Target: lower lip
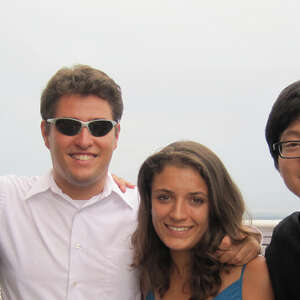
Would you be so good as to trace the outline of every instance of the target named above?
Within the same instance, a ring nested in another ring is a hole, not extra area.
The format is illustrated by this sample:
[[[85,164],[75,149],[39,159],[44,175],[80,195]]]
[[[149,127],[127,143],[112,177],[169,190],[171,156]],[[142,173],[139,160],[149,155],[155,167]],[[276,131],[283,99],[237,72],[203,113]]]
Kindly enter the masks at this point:
[[[91,159],[86,160],[82,160],[74,158],[71,156],[71,157],[75,163],[82,165],[85,165],[91,163],[94,159],[94,157],[89,158]]]

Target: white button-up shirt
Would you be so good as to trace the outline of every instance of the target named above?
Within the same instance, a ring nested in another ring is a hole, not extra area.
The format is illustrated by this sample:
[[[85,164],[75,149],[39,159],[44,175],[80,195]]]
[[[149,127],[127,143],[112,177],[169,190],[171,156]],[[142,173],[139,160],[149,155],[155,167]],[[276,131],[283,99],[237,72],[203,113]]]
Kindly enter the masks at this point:
[[[73,200],[61,192],[55,183],[51,174],[41,177],[0,176],[0,284],[2,288],[3,299],[20,300],[130,300],[139,298],[139,292],[137,274],[130,266],[132,262],[132,250],[130,246],[130,237],[136,226],[137,198],[137,190],[127,189],[126,194],[122,193],[109,175],[102,193],[88,200],[82,201]]]

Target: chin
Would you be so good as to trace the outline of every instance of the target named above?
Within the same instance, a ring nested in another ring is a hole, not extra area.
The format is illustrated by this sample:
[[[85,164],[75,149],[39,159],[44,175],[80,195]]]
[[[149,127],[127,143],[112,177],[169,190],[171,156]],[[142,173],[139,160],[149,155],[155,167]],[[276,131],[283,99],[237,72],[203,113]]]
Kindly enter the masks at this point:
[[[91,179],[90,177],[75,177],[73,176],[70,181],[70,185],[71,184],[75,186],[82,187],[87,187],[93,185],[96,181]]]
[[[300,197],[300,185],[299,187],[296,185],[297,186],[293,185],[287,185],[286,183],[286,185],[291,192],[297,196]]]
[[[193,247],[189,245],[179,245],[165,244],[167,248],[168,247],[171,251],[188,251],[192,249]]]

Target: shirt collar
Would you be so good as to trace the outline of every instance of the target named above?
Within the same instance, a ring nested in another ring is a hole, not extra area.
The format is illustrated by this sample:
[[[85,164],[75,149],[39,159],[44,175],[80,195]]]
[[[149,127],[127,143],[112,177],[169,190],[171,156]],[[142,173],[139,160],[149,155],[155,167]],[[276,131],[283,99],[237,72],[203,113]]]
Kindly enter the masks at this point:
[[[136,199],[137,195],[136,193],[136,189],[129,191],[128,189],[126,193],[123,193],[113,179],[111,174],[108,172],[103,191],[100,194],[96,195],[89,200],[88,201],[88,206],[107,197],[112,193],[116,194],[119,198],[132,208],[136,208]],[[25,200],[29,199],[33,197],[38,194],[52,190],[54,193],[59,195],[65,199],[73,201],[68,195],[64,194],[54,181],[53,175],[51,170],[42,176],[33,184],[31,188],[27,193],[25,197]]]
[[[50,174],[53,172],[49,171],[44,175],[39,177],[38,179],[32,186],[28,191],[25,197],[25,200],[29,199],[34,196],[38,194],[42,193],[50,189],[50,179],[52,175]]]
[[[122,192],[119,187],[115,182],[113,178],[112,177],[111,173],[108,173],[107,179],[104,188],[103,193],[103,197],[107,197],[109,194],[114,193],[123,201],[132,208],[136,208],[137,198],[137,192],[136,188],[132,189],[127,189],[125,193]]]

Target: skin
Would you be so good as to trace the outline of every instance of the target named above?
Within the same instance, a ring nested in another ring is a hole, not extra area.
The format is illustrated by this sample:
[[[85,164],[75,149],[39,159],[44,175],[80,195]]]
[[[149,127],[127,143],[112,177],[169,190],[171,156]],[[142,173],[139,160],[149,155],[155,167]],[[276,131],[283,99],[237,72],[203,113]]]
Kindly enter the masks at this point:
[[[259,232],[257,228],[253,226],[244,226],[244,229],[249,232],[253,232],[261,234],[257,238],[252,236],[248,237],[248,239],[241,243],[237,245],[233,245],[229,237],[227,236],[224,237],[219,248],[220,250],[217,251],[216,256],[221,263],[227,263],[235,265],[242,265],[250,261],[257,256],[260,252],[260,244],[262,237],[261,232]]]
[[[106,135],[102,137],[95,137],[89,133],[88,128],[83,128],[80,133],[74,136],[67,136],[59,132],[52,123],[48,134],[45,127],[45,121],[42,121],[41,126],[42,135],[46,146],[49,150],[52,158],[54,180],[64,193],[68,195],[74,200],[78,199],[83,200],[89,199],[103,190],[108,168],[113,152],[117,147],[120,128],[119,124]],[[61,97],[58,103],[55,117],[68,117],[86,121],[100,118],[103,119],[112,120],[112,111],[107,101],[93,95],[86,96],[76,95],[66,95]]]
[[[254,299],[259,300],[273,300],[274,296],[269,275],[268,270],[264,256],[259,256],[253,260],[247,265],[244,273],[242,293],[244,300],[250,300]]]
[[[170,287],[165,295],[163,299],[188,299],[189,295],[189,291],[188,287],[183,287],[183,284],[188,276],[188,267],[190,263],[190,250],[200,241],[202,236],[208,227],[209,217],[209,210],[208,189],[206,183],[196,170],[190,167],[179,167],[170,165],[165,167],[162,172],[154,176],[152,187],[152,219],[153,225],[160,239],[170,250],[173,262],[173,266],[170,279]],[[159,299],[157,292],[154,298]]]
[[[246,265],[242,286],[242,300],[274,300],[274,296],[264,256],[259,256]],[[162,299],[156,291],[155,294],[155,300],[188,300],[190,297],[189,288],[183,283],[188,282],[188,274],[187,269],[182,269],[183,272],[178,271],[175,267],[171,275],[170,282],[170,287]],[[233,283],[240,278],[242,268],[241,266],[237,266],[231,268],[229,273],[223,272],[221,275],[222,282],[220,292],[221,292]],[[213,300],[213,297],[209,297],[205,300]]]
[[[190,167],[180,167],[169,165],[164,168],[161,173],[154,176],[152,187],[152,221],[155,229],[162,242],[169,248],[172,258],[173,264],[170,277],[170,287],[164,296],[163,300],[177,300],[189,299],[190,295],[189,287],[185,284],[189,278],[190,252],[195,245],[200,242],[203,235],[208,229],[209,215],[209,208],[208,189],[206,183],[196,170]],[[264,258],[260,256],[251,261],[247,266],[245,270],[243,284],[243,299],[248,300],[252,299],[261,300],[270,300],[274,299],[272,290],[266,265]],[[240,278],[241,270],[241,266],[233,266],[228,274],[226,271],[221,274],[222,282],[220,292]],[[161,299],[156,291],[155,293],[155,300]],[[211,300],[214,298],[210,297],[206,300]]]
[[[112,174],[112,176],[114,180],[122,192],[125,193],[127,188],[133,189],[134,187],[135,189],[135,185],[128,181],[123,178],[116,176],[118,175]]]
[[[284,159],[278,156],[278,169],[287,187],[295,194],[300,198],[300,158],[292,159]],[[281,141],[296,140],[300,140],[300,120],[295,120],[286,130],[285,129],[281,135],[280,140]]]
[[[220,250],[216,254],[219,261],[223,263],[227,263],[237,265],[242,265],[248,262],[257,256],[260,251],[260,241],[259,241],[253,237],[251,237],[246,241],[238,245],[232,245],[230,238],[227,236],[225,236],[220,246]],[[246,230],[251,231],[257,232],[256,228],[249,227],[245,227]],[[154,183],[159,181],[154,178]]]
[[[208,189],[206,184],[202,177],[199,176],[197,171],[189,167],[181,168],[174,166],[166,166],[161,173],[155,176],[152,185],[152,219],[154,227],[158,235],[164,244],[169,247],[172,253],[175,251],[187,251],[193,248],[200,240],[204,232],[208,229],[209,212]]]

